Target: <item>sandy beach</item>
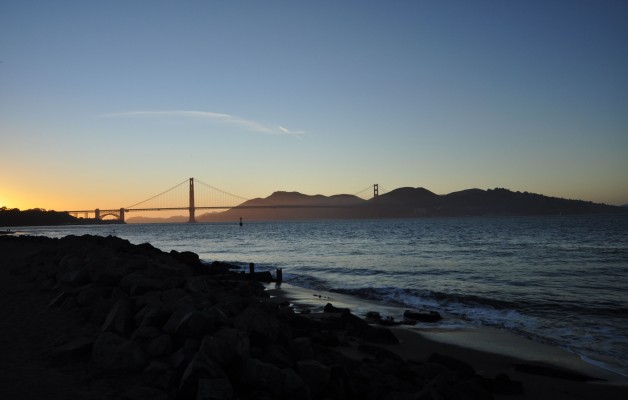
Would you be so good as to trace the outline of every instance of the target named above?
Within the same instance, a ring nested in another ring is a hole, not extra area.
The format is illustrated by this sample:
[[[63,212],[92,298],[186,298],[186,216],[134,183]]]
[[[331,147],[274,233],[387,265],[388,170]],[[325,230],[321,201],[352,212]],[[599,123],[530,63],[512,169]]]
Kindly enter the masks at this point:
[[[370,311],[399,318],[400,309],[341,295],[298,288],[285,283],[276,288],[272,283],[263,285],[239,273],[229,273],[227,265],[201,266],[194,254],[164,253],[147,245],[135,246],[121,239],[90,237],[59,239],[9,237],[0,239],[0,395],[8,399],[48,398],[53,399],[185,399],[321,398],[447,399],[628,399],[627,379],[582,362],[576,355],[498,331],[482,329],[445,331],[430,329],[427,324],[414,327],[376,327],[358,319]],[[351,312],[322,312],[328,302],[338,309],[350,308]]]
[[[463,360],[476,368],[479,374],[485,376],[496,376],[500,374],[508,374],[512,379],[522,382],[525,392],[515,396],[521,399],[592,399],[596,398],[621,399],[628,395],[628,378],[587,363],[576,355],[556,347],[535,342],[507,332],[488,328],[466,329],[433,329],[426,323],[419,326],[402,326],[394,328],[394,332],[400,341],[399,345],[385,346],[390,350],[409,359],[426,360],[433,352]],[[402,319],[403,309],[341,294],[308,289],[283,284],[278,288],[270,285],[268,290],[273,295],[293,303],[296,308],[302,311],[320,312],[329,301],[338,307],[346,307],[362,316],[369,311],[375,311],[398,320]],[[563,371],[569,371],[589,377],[594,379],[585,383],[562,378],[551,377],[517,371],[516,365],[539,365]],[[513,395],[503,395],[496,394],[495,398],[513,398]]]

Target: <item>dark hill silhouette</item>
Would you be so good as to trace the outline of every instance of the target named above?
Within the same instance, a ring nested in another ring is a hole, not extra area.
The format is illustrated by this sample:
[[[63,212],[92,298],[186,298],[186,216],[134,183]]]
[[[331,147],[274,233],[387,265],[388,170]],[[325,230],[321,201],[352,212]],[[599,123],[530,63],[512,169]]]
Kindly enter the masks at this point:
[[[206,222],[215,221],[237,221],[240,217],[247,221],[305,219],[401,218],[411,218],[435,216],[481,216],[585,214],[614,213],[627,213],[626,208],[578,200],[571,200],[524,192],[515,192],[501,188],[487,190],[470,189],[443,195],[438,195],[424,188],[403,187],[369,200],[364,200],[352,195],[337,195],[333,196],[307,195],[296,192],[276,192],[266,198],[253,199],[222,213],[205,214],[197,217],[198,221]]]
[[[297,192],[276,191],[267,198],[257,198],[243,203],[240,207],[259,205],[277,206],[290,205],[295,205],[295,204],[304,206],[311,205],[327,206],[331,205],[335,206],[340,205],[352,205],[361,204],[366,201],[356,196],[343,194],[330,196],[316,195],[307,195]]]
[[[125,218],[125,222],[133,224],[135,223],[139,224],[146,223],[183,223],[188,221],[189,216],[179,215],[178,216],[166,217],[167,218],[151,217],[142,217],[144,216]]]
[[[382,195],[376,198],[372,199],[374,202],[378,202],[384,204],[406,203],[410,202],[411,203],[427,205],[435,202],[438,200],[439,196],[427,189],[421,188],[402,187]]]
[[[24,210],[22,211],[16,208],[11,209],[0,207],[0,226],[5,227],[28,226],[43,226],[66,225],[104,224],[116,224],[121,222],[114,220],[99,220],[91,218],[77,218],[65,212],[58,212],[53,210],[35,209]]]
[[[67,213],[52,211],[48,211],[37,208],[30,210],[21,211],[16,208],[9,209],[3,206],[0,210],[0,226],[22,226],[45,225],[55,225],[72,224],[77,223],[77,219]]]
[[[366,201],[356,196],[343,194],[330,196],[316,195],[307,195],[296,192],[277,191],[266,198],[258,198],[247,201],[236,207],[221,213],[209,213],[198,216],[196,221],[203,222],[235,221],[242,217],[245,221],[305,219],[334,219],[361,218],[360,209],[365,206]]]
[[[78,223],[78,219],[64,212],[48,211],[40,209],[32,209],[22,211],[18,209],[9,209],[3,206],[0,210],[0,226],[24,226],[47,225],[53,225],[74,224]]]

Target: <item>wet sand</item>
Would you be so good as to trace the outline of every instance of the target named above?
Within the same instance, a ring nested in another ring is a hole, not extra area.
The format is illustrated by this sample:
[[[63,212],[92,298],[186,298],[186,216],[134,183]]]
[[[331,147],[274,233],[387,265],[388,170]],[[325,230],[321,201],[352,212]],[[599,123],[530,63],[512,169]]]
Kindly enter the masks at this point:
[[[400,345],[385,345],[388,349],[408,359],[425,360],[434,352],[465,361],[474,367],[480,376],[493,377],[503,373],[524,384],[525,393],[518,395],[494,395],[497,398],[540,399],[563,399],[567,400],[586,399],[628,399],[628,378],[585,362],[577,355],[553,346],[535,342],[508,332],[490,328],[436,329],[425,323],[411,327],[402,325],[392,329],[400,341]],[[357,315],[363,316],[370,311],[377,311],[383,316],[392,316],[397,321],[401,321],[404,309],[342,294],[302,288],[283,283],[279,288],[273,285],[268,286],[269,293],[281,300],[291,302],[296,309],[302,312],[321,312],[328,302],[339,308],[348,308]],[[539,365],[562,371],[568,371],[594,378],[588,382],[579,382],[517,371],[516,365]]]

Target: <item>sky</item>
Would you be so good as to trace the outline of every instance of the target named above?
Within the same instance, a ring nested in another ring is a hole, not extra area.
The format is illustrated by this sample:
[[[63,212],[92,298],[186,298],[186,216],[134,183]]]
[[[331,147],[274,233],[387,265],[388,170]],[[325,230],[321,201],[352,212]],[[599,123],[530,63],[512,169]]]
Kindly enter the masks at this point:
[[[58,1],[0,0],[0,207],[66,210],[124,207],[142,201],[192,177],[244,198],[265,197],[278,190],[327,195],[358,192],[377,182],[381,192],[401,187],[424,187],[440,195],[471,188],[501,188],[618,205],[628,203],[628,4],[623,1],[218,1]]]

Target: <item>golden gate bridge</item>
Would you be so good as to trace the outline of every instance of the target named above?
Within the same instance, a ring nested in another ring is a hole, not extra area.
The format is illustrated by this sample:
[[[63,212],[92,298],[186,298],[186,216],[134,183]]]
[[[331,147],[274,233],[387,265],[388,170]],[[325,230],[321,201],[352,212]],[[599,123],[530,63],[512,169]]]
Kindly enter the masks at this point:
[[[320,205],[310,204],[306,205],[264,204],[246,205],[247,201],[252,200],[225,191],[194,178],[189,178],[169,189],[140,202],[116,209],[104,209],[76,210],[64,211],[74,216],[89,218],[93,215],[93,219],[100,220],[108,218],[113,218],[124,224],[126,214],[133,212],[176,211],[188,211],[189,215],[188,223],[196,223],[196,218],[195,214],[197,210],[207,210],[228,209],[236,207],[243,208],[296,208],[319,207],[333,207],[328,205]],[[372,190],[372,197],[378,197],[380,188],[377,183],[353,194],[359,197]],[[195,182],[197,186],[195,191]]]

